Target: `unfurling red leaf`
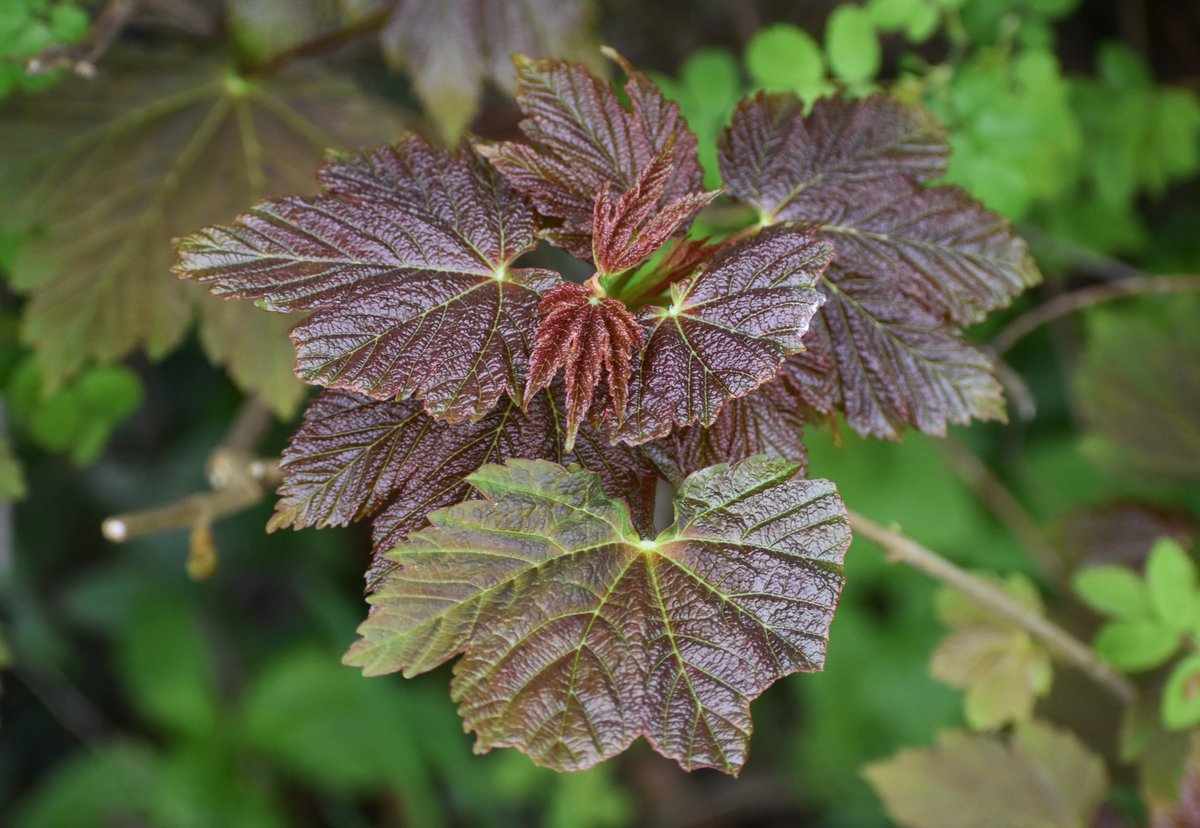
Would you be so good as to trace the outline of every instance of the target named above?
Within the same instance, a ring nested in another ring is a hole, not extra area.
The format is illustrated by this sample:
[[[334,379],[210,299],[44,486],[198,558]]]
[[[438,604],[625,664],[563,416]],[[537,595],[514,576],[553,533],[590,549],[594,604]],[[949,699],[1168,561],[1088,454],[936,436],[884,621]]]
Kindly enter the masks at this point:
[[[606,379],[608,392],[606,402],[612,417],[619,422],[624,416],[632,354],[643,346],[644,335],[636,319],[621,302],[607,297],[601,298],[588,286],[565,283],[550,291],[538,305],[541,314],[530,359],[529,375],[525,392],[528,396],[549,386],[561,367],[564,373],[566,392],[566,451],[572,450],[580,424],[588,416],[597,384]]]
[[[1049,691],[1053,675],[1051,660],[1045,649],[1026,632],[949,588],[940,591],[937,600],[938,614],[951,631],[931,656],[930,673],[939,681],[966,691],[964,710],[967,723],[974,730],[997,729],[1011,722],[1027,721],[1032,715],[1036,699]],[[1043,604],[1036,587],[1021,575],[1011,575],[1005,580],[989,578],[1033,615],[1044,616]]]
[[[1000,385],[993,379],[991,360],[965,343],[958,327],[1004,305],[1040,277],[1029,256],[1004,219],[982,208],[958,188],[924,186],[943,172],[948,149],[943,131],[927,114],[878,96],[858,101],[820,100],[807,117],[795,96],[763,94],[740,104],[721,143],[721,173],[732,195],[757,207],[765,223],[787,221],[811,223],[838,251],[821,288],[827,299],[807,346],[828,355],[832,367],[831,404],[844,410],[849,424],[860,433],[897,439],[906,426],[941,435],[949,424],[1004,417]]]
[[[749,702],[783,674],[822,667],[829,625],[842,586],[841,563],[850,538],[845,510],[829,482],[793,480],[797,465],[759,457],[734,466],[715,466],[690,476],[677,491],[675,524],[655,540],[640,540],[624,505],[605,494],[596,476],[543,461],[512,461],[506,466],[485,466],[469,480],[485,499],[469,501],[431,514],[432,527],[413,535],[389,556],[399,565],[371,599],[374,609],[345,659],[371,675],[401,670],[408,676],[426,671],[461,653],[451,691],[469,728],[479,735],[478,749],[517,746],[541,764],[560,769],[586,768],[626,748],[639,735],[686,768],[713,767],[736,774],[745,760],[750,727]]]
[[[519,402],[539,297],[561,280],[547,270],[509,268],[510,263],[533,245],[533,217],[526,203],[468,146],[455,153],[435,149],[411,134],[393,146],[364,153],[333,155],[319,175],[324,194],[310,198],[283,198],[262,202],[231,225],[208,228],[180,241],[177,271],[206,285],[219,296],[254,297],[274,311],[314,311],[293,329],[298,374],[309,382],[356,391],[379,399],[419,396],[430,413],[453,422],[482,418],[505,392]]]
[[[935,748],[904,751],[890,759],[870,765],[863,772],[893,817],[905,828],[1030,828],[1037,825],[1059,828],[1088,828],[1108,789],[1103,762],[1073,735],[1036,721],[1018,724],[1010,739],[952,731],[941,734]]]
[[[640,171],[634,186],[614,199],[612,183],[605,181],[597,195],[593,211],[592,238],[593,259],[599,274],[615,274],[637,266],[658,249],[702,208],[718,195],[718,191],[690,193],[660,205],[672,170],[669,145]]]
[[[639,315],[646,332],[646,344],[635,364],[626,419],[612,426],[619,439],[634,444],[664,436],[674,428],[698,423],[711,426],[726,402],[747,394],[775,376],[786,358],[803,349],[802,339],[822,299],[814,287],[832,257],[832,246],[792,227],[769,228],[751,240],[726,248],[688,280],[672,285],[672,301],[668,307],[649,306]]]
[[[546,458],[579,463],[599,476],[606,492],[630,501],[638,529],[649,532],[652,525],[653,472],[631,448],[605,442],[585,426],[581,431],[572,454],[563,447],[564,418],[560,387],[530,396],[525,411],[509,400],[477,422],[449,425],[428,416],[417,403],[374,400],[351,392],[328,389],[313,399],[282,457],[280,499],[268,528],[342,526],[374,515],[375,553],[366,579],[370,588],[394,565],[382,556],[425,524],[427,512],[461,501],[470,491],[464,479],[483,464],[517,458]]]
[[[417,95],[447,141],[454,142],[476,114],[486,77],[510,93],[514,85],[511,55],[519,52],[574,57],[585,61],[598,56],[588,30],[591,0],[473,0],[469,2],[444,2],[440,0],[399,0],[384,26],[380,38],[389,61],[404,66],[411,74]]]
[[[700,192],[703,176],[697,157],[697,142],[675,104],[667,101],[653,82],[621,61],[628,78],[624,88],[631,108],[626,109],[608,84],[592,76],[585,67],[560,61],[517,56],[518,102],[526,117],[520,124],[531,144],[511,142],[480,148],[517,189],[531,198],[541,216],[561,220],[561,225],[542,230],[547,239],[585,261],[592,255],[591,227],[597,195],[606,184],[623,193],[635,188],[640,173],[665,152],[670,163],[661,201],[665,204]]]

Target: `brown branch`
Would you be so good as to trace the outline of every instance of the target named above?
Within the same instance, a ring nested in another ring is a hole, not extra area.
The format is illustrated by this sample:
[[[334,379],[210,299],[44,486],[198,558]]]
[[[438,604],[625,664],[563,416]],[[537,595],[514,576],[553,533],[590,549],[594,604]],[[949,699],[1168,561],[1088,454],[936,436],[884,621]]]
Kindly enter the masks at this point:
[[[336,48],[365,34],[371,33],[380,29],[386,24],[397,4],[393,1],[385,4],[370,14],[345,27],[320,35],[312,39],[296,45],[276,55],[260,66],[254,67],[252,71],[258,74],[270,74],[296,60],[316,55]]]
[[[896,531],[886,528],[864,516],[851,511],[849,520],[856,535],[872,540],[884,549],[890,561],[907,564],[955,590],[1025,631],[1042,643],[1051,654],[1078,669],[1124,704],[1131,704],[1137,696],[1136,688],[1128,679],[1100,660],[1088,646],[1054,623],[1023,606],[1002,590],[974,576],[932,551]]]
[[[38,75],[59,69],[67,69],[82,77],[90,78],[95,75],[95,65],[123,30],[139,4],[139,0],[109,0],[78,43],[68,45],[58,44],[50,46],[26,62],[25,70],[28,75]]]
[[[1029,311],[1016,319],[996,336],[989,345],[989,350],[996,356],[1002,355],[1026,336],[1047,323],[1109,301],[1134,296],[1196,291],[1200,291],[1200,275],[1142,275],[1091,286],[1061,294]]]

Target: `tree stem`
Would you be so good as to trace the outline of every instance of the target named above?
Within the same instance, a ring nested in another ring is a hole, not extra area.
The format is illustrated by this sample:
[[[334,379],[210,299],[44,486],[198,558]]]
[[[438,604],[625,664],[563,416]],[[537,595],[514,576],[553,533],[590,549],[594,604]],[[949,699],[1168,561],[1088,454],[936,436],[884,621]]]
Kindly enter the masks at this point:
[[[888,529],[858,513],[850,512],[850,522],[855,534],[871,540],[884,548],[890,561],[907,564],[957,591],[1022,629],[1038,640],[1054,655],[1080,670],[1124,704],[1131,704],[1136,698],[1136,689],[1130,681],[1100,660],[1088,646],[1048,619],[1025,608],[1002,590],[972,575],[939,555],[898,532]]]
[[[1041,326],[1063,317],[1108,301],[1131,296],[1196,291],[1200,291],[1200,275],[1143,275],[1090,286],[1062,294],[1034,308],[1016,319],[993,339],[988,349],[995,355],[1002,355],[1026,336]]]

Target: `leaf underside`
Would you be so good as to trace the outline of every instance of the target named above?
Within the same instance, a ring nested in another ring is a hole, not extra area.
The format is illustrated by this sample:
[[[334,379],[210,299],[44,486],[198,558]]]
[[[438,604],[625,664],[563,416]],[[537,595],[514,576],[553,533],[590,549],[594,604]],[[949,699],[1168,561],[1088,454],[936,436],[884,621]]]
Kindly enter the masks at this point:
[[[862,434],[897,439],[907,426],[942,435],[948,425],[1005,417],[1001,389],[993,377],[991,360],[965,342],[960,327],[1001,306],[1041,278],[1023,246],[1003,218],[982,208],[959,188],[925,185],[943,172],[948,148],[943,131],[927,115],[879,96],[858,101],[820,100],[807,117],[795,96],[762,94],[740,104],[721,142],[721,172],[732,195],[758,208],[765,222],[806,222],[834,244],[836,257],[820,287],[826,300],[805,345],[826,357],[831,367],[829,404],[843,410],[851,427]]]
[[[380,399],[419,397],[429,413],[452,422],[477,420],[493,409],[503,393],[519,402],[540,295],[561,280],[551,271],[509,268],[510,263],[533,245],[533,216],[526,203],[467,145],[456,153],[435,149],[411,134],[392,146],[361,153],[332,155],[319,175],[324,192],[314,198],[281,198],[262,202],[231,225],[207,228],[179,242],[178,272],[208,286],[216,295],[256,298],[273,311],[312,311],[291,333],[297,351],[296,373],[308,382],[355,391]]]
[[[407,675],[424,672],[461,653],[451,690],[468,727],[478,733],[478,751],[506,745],[520,748],[541,764],[562,770],[586,768],[625,749],[639,735],[687,769],[710,766],[735,774],[744,762],[750,730],[749,702],[781,675],[822,667],[830,621],[842,586],[841,564],[850,536],[844,508],[828,481],[795,481],[796,464],[757,457],[736,466],[719,466],[691,475],[676,496],[676,523],[654,541],[640,541],[624,504],[609,497],[593,474],[543,461],[512,461],[506,466],[487,465],[468,479],[485,499],[468,501],[430,514],[431,527],[413,535],[389,556],[399,565],[370,599],[374,609],[345,659],[371,675],[401,670]]]

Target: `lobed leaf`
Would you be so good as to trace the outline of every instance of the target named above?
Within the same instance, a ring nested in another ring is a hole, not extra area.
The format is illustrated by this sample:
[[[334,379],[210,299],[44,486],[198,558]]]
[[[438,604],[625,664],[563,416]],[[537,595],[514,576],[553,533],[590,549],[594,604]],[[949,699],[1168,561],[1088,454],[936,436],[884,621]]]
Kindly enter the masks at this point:
[[[632,373],[627,418],[610,426],[619,439],[636,444],[667,435],[675,427],[694,424],[711,425],[727,401],[745,395],[775,376],[788,356],[802,350],[802,339],[822,300],[814,287],[832,256],[832,247],[795,228],[772,228],[743,243],[722,250],[690,279],[673,285],[670,307],[646,306],[639,315],[646,333],[646,343]]]
[[[430,515],[433,526],[416,534],[390,555],[398,565],[371,600],[374,608],[345,660],[372,675],[401,670],[407,675],[424,672],[461,653],[452,689],[468,727],[479,735],[478,749],[517,746],[539,763],[559,769],[584,769],[624,749],[639,735],[686,768],[713,767],[735,774],[744,762],[750,729],[749,702],[776,679],[794,671],[821,669],[828,629],[842,584],[841,564],[850,536],[844,508],[828,481],[795,481],[796,464],[761,458],[702,470],[685,480],[676,497],[676,524],[653,541],[639,540],[624,505],[605,494],[595,475],[543,461],[512,461],[506,466],[485,466],[469,480],[485,499],[465,502]]]
[[[807,117],[795,96],[761,94],[741,103],[721,142],[721,172],[731,194],[759,209],[764,225],[785,221],[810,223],[838,252],[821,289],[827,297],[808,347],[828,355],[832,368],[830,405],[842,408],[851,427],[860,433],[897,439],[907,426],[942,435],[949,424],[1004,417],[1000,385],[992,378],[992,361],[965,343],[957,327],[1006,304],[1040,277],[1025,248],[1003,218],[982,208],[959,188],[924,186],[944,171],[948,148],[943,130],[925,113],[878,96],[856,101],[829,99],[817,102]]]
[[[464,479],[482,465],[514,458],[548,458],[579,462],[602,479],[606,492],[630,500],[638,526],[648,532],[652,524],[653,472],[634,452],[622,446],[610,446],[584,427],[571,454],[565,450],[561,388],[556,387],[531,396],[524,412],[510,400],[477,422],[452,425],[430,418],[415,401],[377,401],[355,393],[330,389],[314,398],[282,457],[280,497],[267,529],[342,526],[374,515],[375,553],[367,576],[369,589],[393,566],[383,555],[426,523],[427,512],[461,501],[470,491]]]
[[[630,105],[626,110],[612,88],[580,65],[519,55],[515,59],[518,76],[517,101],[526,117],[520,124],[530,143],[508,142],[480,148],[516,189],[529,196],[542,216],[561,221],[560,226],[546,227],[543,236],[585,261],[592,253],[591,228],[596,197],[606,185],[622,193],[635,189],[640,174],[661,154],[670,162],[660,201],[667,204],[681,198],[698,197],[704,175],[697,159],[697,143],[675,103],[667,101],[655,84],[617,57],[628,78],[623,88]]]
[[[262,394],[278,414],[291,414],[303,387],[286,377],[292,360],[272,361],[284,333],[264,319],[240,332],[248,348],[212,347],[213,329],[227,329],[231,312],[170,276],[170,238],[228,215],[269,191],[298,188],[326,145],[383,140],[400,129],[395,111],[365,98],[346,79],[302,66],[275,77],[246,80],[218,61],[158,51],[117,51],[105,55],[105,70],[94,80],[68,79],[49,92],[7,102],[0,121],[0,225],[27,238],[11,270],[12,287],[28,295],[20,335],[37,353],[39,366],[52,389],[71,377],[88,361],[115,362],[139,347],[156,359],[175,349],[197,311],[210,346],[207,350],[245,392]]]
[[[282,198],[262,202],[231,225],[207,228],[179,242],[178,273],[208,286],[215,295],[256,298],[271,310],[314,312],[293,329],[297,374],[309,382],[356,391],[379,399],[420,397],[429,413],[452,422],[478,419],[491,410],[504,392],[519,402],[540,295],[560,280],[551,271],[509,268],[510,263],[533,245],[533,218],[527,204],[468,146],[455,153],[435,149],[411,134],[393,146],[362,153],[332,155],[319,176],[324,192],[313,198]]]
[[[1010,740],[959,732],[943,732],[934,748],[904,751],[890,759],[867,766],[864,774],[900,825],[916,828],[1025,828],[1036,825],[1086,828],[1106,796],[1107,782],[1103,761],[1070,733],[1035,721],[1018,724]]]

